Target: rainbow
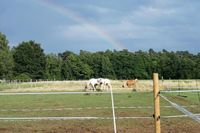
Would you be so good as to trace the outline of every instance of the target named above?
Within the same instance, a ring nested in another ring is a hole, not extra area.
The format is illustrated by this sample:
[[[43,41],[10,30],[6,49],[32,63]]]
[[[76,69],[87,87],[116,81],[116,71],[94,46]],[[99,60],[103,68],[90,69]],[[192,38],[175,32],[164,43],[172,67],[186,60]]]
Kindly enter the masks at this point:
[[[71,10],[63,6],[51,1],[47,0],[38,0],[38,2],[44,6],[45,6],[50,9],[67,17],[68,17],[73,20],[77,22],[78,23],[83,24],[89,26],[92,30],[94,32],[98,35],[103,39],[109,43],[107,44],[110,44],[113,48],[117,50],[121,50],[126,49],[120,42],[109,34],[106,30],[101,27],[100,27],[96,24],[92,23],[88,21],[82,17],[76,14]]]

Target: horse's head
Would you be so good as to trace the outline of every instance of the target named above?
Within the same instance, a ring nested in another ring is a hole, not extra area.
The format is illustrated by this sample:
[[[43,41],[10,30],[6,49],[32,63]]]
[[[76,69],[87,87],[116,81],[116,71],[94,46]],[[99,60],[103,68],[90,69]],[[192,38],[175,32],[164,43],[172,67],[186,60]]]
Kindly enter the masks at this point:
[[[98,78],[97,80],[98,84],[102,85],[103,83],[103,78]]]

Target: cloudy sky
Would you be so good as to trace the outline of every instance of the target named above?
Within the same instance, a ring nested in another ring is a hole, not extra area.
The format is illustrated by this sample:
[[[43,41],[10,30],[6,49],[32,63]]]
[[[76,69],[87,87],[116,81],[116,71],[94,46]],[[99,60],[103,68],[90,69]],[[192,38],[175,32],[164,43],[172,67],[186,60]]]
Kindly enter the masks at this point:
[[[48,53],[54,53],[63,52],[66,50],[77,52],[80,50],[97,51],[109,49],[111,50],[115,49],[118,50],[127,49],[130,51],[147,50],[151,48],[157,51],[159,51],[163,49],[176,51],[181,50],[187,50],[193,53],[200,53],[200,0],[0,0],[0,32],[5,33],[9,42],[10,46],[17,46],[21,41],[34,40],[41,44],[42,48]]]

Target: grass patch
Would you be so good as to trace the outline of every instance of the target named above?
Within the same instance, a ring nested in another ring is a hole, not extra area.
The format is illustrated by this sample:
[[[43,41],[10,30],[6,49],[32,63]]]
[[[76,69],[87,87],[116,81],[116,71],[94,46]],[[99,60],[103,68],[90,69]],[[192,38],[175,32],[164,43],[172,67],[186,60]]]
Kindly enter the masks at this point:
[[[89,116],[100,117],[108,117],[112,118],[112,113],[111,102],[110,94],[100,94],[102,95],[92,94],[86,95],[82,94],[78,94],[74,95],[73,94],[69,95],[30,95],[0,96],[0,117],[56,117],[79,117]],[[56,120],[50,121],[46,120],[36,121],[0,121],[0,132],[13,132],[19,133],[31,132],[29,133],[38,132],[61,132],[94,133],[103,132],[101,133],[113,132],[113,123],[112,119],[107,120]],[[200,130],[199,124],[189,118],[182,118],[162,119],[162,116],[173,115],[181,115],[182,113],[173,108],[166,108],[162,106],[169,106],[170,104],[161,98],[161,124],[163,132],[186,132],[190,131],[195,133],[195,132]],[[132,92],[130,93],[114,93],[114,97],[115,107],[153,107],[153,97],[152,93],[148,92]],[[153,123],[153,118],[151,119],[126,119],[122,120],[118,119],[116,120],[117,124],[117,128],[118,132],[134,132],[138,133],[142,132],[153,133],[154,124]],[[138,116],[146,117],[144,116],[150,117],[152,116],[154,109],[152,108],[115,108],[116,117],[140,117]],[[192,93],[187,95],[187,100],[184,100],[184,98],[177,98],[175,102],[181,103],[184,105],[189,105],[194,104],[199,105],[195,98],[196,94]],[[166,96],[172,100],[176,98],[176,94],[166,94]],[[186,109],[191,110],[197,109],[196,111],[198,114],[199,108],[191,108],[189,107]],[[96,107],[108,107],[106,108],[94,108]],[[56,109],[54,110],[44,110],[46,109]],[[76,108],[74,109],[67,109],[65,108]],[[29,109],[27,110],[21,111],[24,109]],[[2,111],[3,109],[8,111]],[[55,110],[60,109],[62,110]]]
[[[79,81],[49,81],[29,82],[18,82],[4,83],[0,83],[0,91],[9,92],[31,92],[35,91],[39,92],[44,91],[80,91],[84,90],[84,88],[87,82],[87,80],[81,80]],[[135,85],[130,88],[122,88],[123,83],[124,85],[125,80],[111,80],[113,91],[124,92],[136,91],[137,92],[151,92],[153,89],[153,84],[152,80],[141,80],[139,79],[136,85]],[[183,89],[198,88],[200,85],[200,80],[160,80],[160,89],[162,90],[169,89],[173,90],[178,88]]]
[[[41,116],[39,117],[46,116],[64,116],[62,117],[70,116],[68,117],[75,116],[95,116],[108,117],[112,117],[112,113],[111,102],[110,94],[91,94],[87,95],[82,94],[68,95],[28,95],[0,96],[0,102],[1,110],[0,117],[18,116],[23,117],[21,116],[29,117],[35,116],[34,117]],[[114,99],[115,107],[123,107],[121,108],[116,108],[116,116],[122,116],[126,117],[130,116],[152,116],[153,112],[153,97],[152,93],[148,92],[134,92],[130,93],[114,93]],[[169,106],[170,104],[164,100],[161,100],[161,111],[162,115],[177,115],[181,113],[173,108],[165,108],[162,106]],[[140,107],[138,108],[123,108],[125,107]],[[150,108],[140,108],[142,107],[152,107]]]

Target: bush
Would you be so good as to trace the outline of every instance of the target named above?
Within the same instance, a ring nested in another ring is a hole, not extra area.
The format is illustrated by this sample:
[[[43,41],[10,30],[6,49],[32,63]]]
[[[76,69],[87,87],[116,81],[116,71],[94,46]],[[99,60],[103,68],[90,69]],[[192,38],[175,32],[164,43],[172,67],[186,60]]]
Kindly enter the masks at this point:
[[[24,73],[21,74],[15,77],[16,80],[26,81],[30,81],[31,79],[29,75]]]

